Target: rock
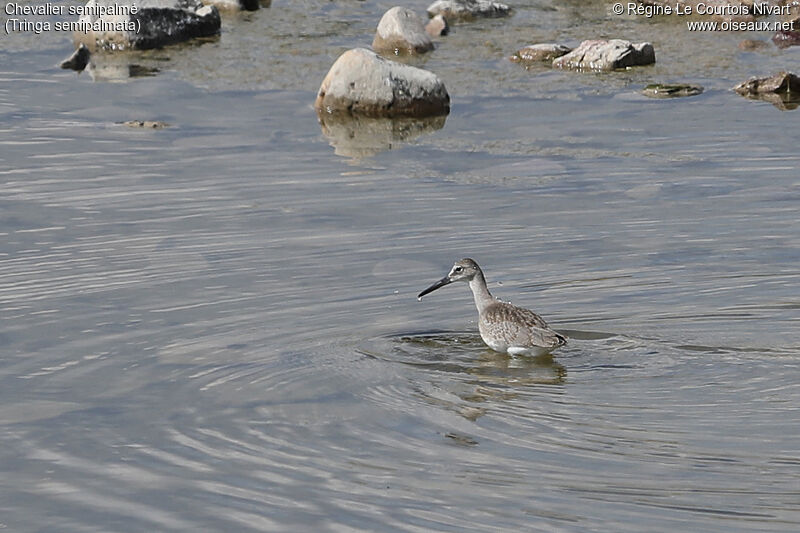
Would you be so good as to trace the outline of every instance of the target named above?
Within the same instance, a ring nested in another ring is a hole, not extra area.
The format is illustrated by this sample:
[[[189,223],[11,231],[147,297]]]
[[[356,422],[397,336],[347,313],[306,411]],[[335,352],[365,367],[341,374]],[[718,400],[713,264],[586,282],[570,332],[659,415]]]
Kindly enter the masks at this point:
[[[217,8],[213,6],[204,6],[197,0],[89,0],[85,7],[91,13],[82,15],[78,21],[89,31],[77,30],[74,34],[77,41],[86,44],[91,50],[96,47],[113,50],[132,49],[150,49],[176,43],[197,37],[204,37],[218,34],[220,30],[220,17]]]
[[[369,157],[385,150],[389,150],[403,143],[409,142],[420,136],[440,129],[445,125],[446,116],[440,116],[421,118],[380,118],[357,116],[319,114],[319,120],[322,132],[334,150],[337,155],[357,159]]]
[[[449,95],[442,81],[434,74],[428,71],[386,59],[369,50],[357,48],[344,52],[335,62],[321,84],[315,104],[318,113],[340,113],[379,117],[421,117],[449,114]]]
[[[703,92],[703,87],[686,84],[649,84],[642,91],[643,95],[653,98],[669,98],[686,97],[698,95]]]
[[[80,72],[85,69],[89,62],[91,54],[88,48],[83,44],[82,42],[70,57],[60,63],[60,67],[63,69],[71,69]]]
[[[384,14],[379,23],[372,45],[373,49],[380,52],[417,54],[431,51],[434,46],[421,18],[414,12],[409,9],[397,6],[390,9]]]
[[[754,77],[736,86],[733,90],[741,95],[748,96],[776,93],[794,94],[795,99],[800,97],[800,78],[793,73],[782,71],[770,77],[760,78]]]
[[[611,70],[655,63],[655,55],[653,47],[650,43],[632,43],[628,41],[619,39],[610,40],[586,40],[570,53],[557,58],[553,62],[553,67],[583,70]]]
[[[445,18],[455,20],[459,19],[464,20],[468,20],[483,17],[501,17],[509,15],[511,10],[507,5],[501,3],[488,0],[437,0],[427,8],[428,16],[433,17],[437,15],[441,15]]]
[[[745,51],[753,51],[766,49],[769,46],[767,42],[759,40],[745,39],[740,41],[738,45],[738,49]]]
[[[124,125],[132,128],[153,129],[162,129],[168,127],[169,125],[168,123],[160,121],[151,121],[132,120],[121,123]]]
[[[445,17],[438,13],[437,15],[430,19],[430,20],[425,27],[425,30],[428,35],[432,37],[437,37],[447,35],[449,32],[449,26]]]
[[[258,0],[205,0],[204,3],[208,5],[212,5],[221,10],[232,11],[253,11],[258,10],[261,6],[261,2]]]
[[[778,31],[772,38],[772,40],[778,48],[787,48],[793,46],[800,45],[800,31]]]
[[[552,43],[541,43],[527,46],[519,50],[513,55],[509,59],[514,62],[535,62],[544,61],[551,62],[555,59],[569,53],[572,49],[564,45]]]

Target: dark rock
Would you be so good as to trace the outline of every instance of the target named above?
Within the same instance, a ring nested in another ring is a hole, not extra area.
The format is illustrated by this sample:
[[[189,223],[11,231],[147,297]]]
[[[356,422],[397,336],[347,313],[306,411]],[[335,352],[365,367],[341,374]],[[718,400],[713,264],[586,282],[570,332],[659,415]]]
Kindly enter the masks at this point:
[[[430,20],[425,27],[425,30],[428,35],[435,38],[435,37],[444,36],[449,33],[449,26],[445,17],[438,13],[437,15],[430,19]]]
[[[568,68],[580,70],[611,70],[655,63],[655,53],[653,47],[650,43],[632,43],[628,41],[619,39],[610,40],[585,40],[573,51],[554,60],[553,67],[562,68]]]
[[[386,59],[369,50],[358,48],[346,51],[334,63],[321,84],[315,104],[318,113],[336,114],[341,113],[380,117],[421,117],[443,115],[449,113],[450,99],[443,82],[432,72]]]
[[[793,46],[800,45],[800,31],[778,31],[772,38],[772,40],[778,48],[787,48]]]
[[[424,53],[434,49],[434,45],[426,30],[422,19],[414,12],[409,9],[397,6],[390,9],[384,14],[378,25],[372,45],[373,49],[380,52],[387,52],[397,54],[415,54]]]
[[[649,84],[642,91],[643,95],[653,98],[669,98],[686,97],[698,95],[703,92],[703,87],[686,84]]]
[[[449,20],[467,20],[484,17],[501,17],[509,15],[511,11],[508,5],[488,0],[437,0],[427,8],[429,16],[441,15]]]
[[[198,37],[204,37],[219,34],[221,22],[217,8],[213,6],[205,6],[197,0],[90,0],[86,5],[86,9],[106,8],[111,14],[86,14],[80,17],[79,22],[88,26],[89,32],[76,31],[74,35],[77,41],[84,43],[91,49],[97,47],[111,50],[156,48]],[[129,14],[113,14],[120,9],[130,9]]]
[[[791,72],[782,71],[773,76],[761,78],[754,77],[734,87],[734,91],[741,95],[748,96],[766,94],[770,93],[793,94],[795,98],[800,97],[800,78]]]
[[[60,63],[60,67],[63,69],[71,69],[79,72],[85,69],[89,62],[91,54],[88,48],[83,44],[82,42],[70,57]]]
[[[513,55],[509,59],[514,62],[539,62],[543,61],[550,62],[557,58],[567,54],[573,50],[565,45],[550,43],[541,43],[527,46],[519,50]]]

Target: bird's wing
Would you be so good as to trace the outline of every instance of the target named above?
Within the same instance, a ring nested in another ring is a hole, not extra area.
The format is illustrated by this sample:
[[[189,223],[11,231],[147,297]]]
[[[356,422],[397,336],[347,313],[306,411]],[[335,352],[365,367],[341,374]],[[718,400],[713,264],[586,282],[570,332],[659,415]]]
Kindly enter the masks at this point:
[[[544,319],[535,313],[527,309],[518,307],[503,302],[499,302],[489,306],[484,312],[483,325],[487,330],[508,340],[510,345],[525,346],[531,345],[545,347],[554,347],[566,344],[566,337],[550,329]]]

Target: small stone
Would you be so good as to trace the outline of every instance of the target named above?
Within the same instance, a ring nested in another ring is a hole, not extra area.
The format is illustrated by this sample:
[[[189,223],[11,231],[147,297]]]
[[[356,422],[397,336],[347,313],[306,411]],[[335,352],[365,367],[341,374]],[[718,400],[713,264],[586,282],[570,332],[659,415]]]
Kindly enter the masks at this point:
[[[449,95],[442,81],[432,72],[386,59],[369,50],[357,48],[344,52],[335,62],[325,77],[319,89],[315,104],[318,113],[341,113],[381,117],[419,117],[443,115],[449,113],[450,105]]]
[[[642,91],[643,95],[653,98],[669,98],[686,97],[698,95],[703,92],[703,87],[686,84],[649,84]]]
[[[508,5],[488,0],[437,0],[428,7],[427,11],[430,17],[441,14],[444,18],[455,20],[469,20],[484,17],[501,17],[509,15],[511,10]]]
[[[564,45],[553,43],[541,43],[527,46],[519,50],[513,55],[509,59],[514,62],[537,62],[544,61],[551,62],[555,59],[571,52],[572,49]]]
[[[397,6],[390,9],[384,14],[378,25],[372,45],[373,49],[380,52],[387,52],[397,54],[419,54],[433,50],[434,46],[429,35],[426,31],[423,21],[416,13],[409,9]]]
[[[153,129],[162,129],[168,127],[169,125],[168,123],[159,121],[149,121],[135,120],[131,120],[121,123],[127,126],[132,128]]]
[[[440,14],[438,14],[429,20],[425,28],[426,33],[433,38],[447,35],[449,32],[449,26],[445,17]]]
[[[88,48],[82,43],[81,43],[71,56],[60,63],[60,67],[63,69],[71,69],[79,72],[85,69],[89,62],[91,54]]]
[[[651,43],[633,43],[629,41],[618,39],[610,40],[585,40],[573,51],[554,60],[552,66],[559,68],[567,68],[581,70],[595,70],[606,71],[642,65],[647,65],[655,63],[655,52]]]
[[[768,48],[769,46],[767,42],[759,40],[745,39],[740,41],[738,45],[738,49],[745,51],[751,51],[762,50]]]

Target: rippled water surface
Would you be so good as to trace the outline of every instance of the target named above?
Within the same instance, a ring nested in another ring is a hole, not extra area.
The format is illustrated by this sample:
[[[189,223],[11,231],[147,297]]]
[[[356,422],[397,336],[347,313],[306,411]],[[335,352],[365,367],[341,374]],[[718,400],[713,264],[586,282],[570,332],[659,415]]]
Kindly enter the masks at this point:
[[[55,66],[72,51],[68,35],[56,34],[0,36],[0,527],[12,531],[620,531],[797,531],[800,526],[800,247],[797,112],[739,97],[729,88],[748,77],[796,67],[800,48],[742,53],[736,46],[743,37],[768,40],[771,35],[688,33],[680,20],[614,18],[605,2],[539,1],[514,2],[514,16],[457,26],[420,65],[441,75],[453,99],[449,117],[426,121],[318,122],[312,106],[318,85],[339,52],[370,43],[374,26],[391,2],[277,2],[250,14],[225,13],[220,38],[162,50],[97,57],[91,72],[76,75]],[[538,311],[571,341],[551,358],[508,358],[482,345],[468,289],[456,284],[417,301],[416,295],[465,255],[481,262],[495,295]],[[604,74],[564,72],[510,63],[506,57],[527,43],[556,40],[570,44],[595,36],[652,40],[658,58],[656,66]],[[649,82],[701,83],[706,92],[693,98],[651,101],[638,93]],[[160,130],[128,128],[127,120],[160,120],[170,125]],[[421,13],[427,2],[404,2]]]

